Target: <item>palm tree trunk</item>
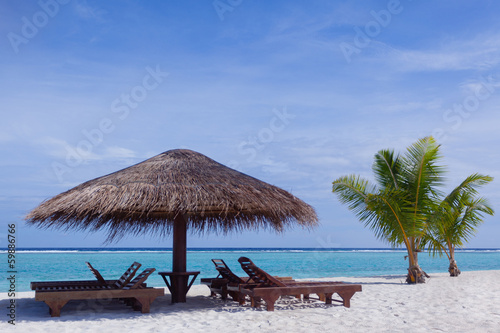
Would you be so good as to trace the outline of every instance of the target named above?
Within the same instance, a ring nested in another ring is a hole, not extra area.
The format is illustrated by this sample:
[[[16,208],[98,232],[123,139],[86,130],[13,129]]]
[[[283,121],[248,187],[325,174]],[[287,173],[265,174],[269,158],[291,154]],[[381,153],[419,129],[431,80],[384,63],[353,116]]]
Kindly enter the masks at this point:
[[[461,274],[461,272],[458,268],[456,261],[454,257],[454,249],[452,246],[450,249],[450,254],[449,261],[450,263],[448,271],[449,271],[451,277],[456,277]]]
[[[414,239],[410,239],[410,247],[407,248],[408,252],[409,264],[408,272],[406,282],[410,284],[425,283],[425,277],[429,277],[420,267],[418,263],[418,250],[415,250],[413,246],[414,244]]]
[[[413,254],[408,256],[415,259],[411,260],[410,259],[406,282],[410,284],[423,283],[425,283],[425,276],[428,276],[427,275],[420,267],[418,263],[418,254],[417,252],[413,252]]]

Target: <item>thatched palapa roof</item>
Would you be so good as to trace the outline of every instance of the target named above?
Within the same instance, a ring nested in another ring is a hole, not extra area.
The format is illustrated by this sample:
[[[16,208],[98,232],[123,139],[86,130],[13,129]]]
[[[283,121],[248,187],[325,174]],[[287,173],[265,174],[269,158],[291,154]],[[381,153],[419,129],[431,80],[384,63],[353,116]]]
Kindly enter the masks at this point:
[[[109,230],[109,240],[117,239],[127,234],[151,233],[163,236],[172,232],[173,223],[176,216],[182,214],[187,224],[187,228],[195,232],[213,231],[225,233],[232,230],[270,228],[279,232],[287,226],[295,224],[305,227],[316,226],[318,219],[313,208],[288,192],[225,166],[199,153],[190,150],[180,149],[165,152],[140,163],[108,175],[91,180],[45,201],[26,216],[27,223],[41,227],[56,227],[67,229]]]

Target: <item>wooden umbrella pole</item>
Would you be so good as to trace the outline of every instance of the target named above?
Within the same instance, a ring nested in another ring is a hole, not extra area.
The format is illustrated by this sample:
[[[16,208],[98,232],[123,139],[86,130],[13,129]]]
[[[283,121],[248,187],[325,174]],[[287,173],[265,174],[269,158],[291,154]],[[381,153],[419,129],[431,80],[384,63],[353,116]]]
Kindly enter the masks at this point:
[[[176,216],[174,221],[173,234],[173,264],[172,271],[175,273],[185,273],[186,271],[187,236],[187,227],[186,222],[183,216],[180,214]],[[182,274],[174,275],[171,276],[172,286],[172,303],[182,303],[186,302],[186,295],[188,290],[187,283],[188,276]]]
[[[186,264],[187,242],[187,227],[186,222],[181,214],[178,214],[174,221],[173,236],[173,272],[186,272]]]

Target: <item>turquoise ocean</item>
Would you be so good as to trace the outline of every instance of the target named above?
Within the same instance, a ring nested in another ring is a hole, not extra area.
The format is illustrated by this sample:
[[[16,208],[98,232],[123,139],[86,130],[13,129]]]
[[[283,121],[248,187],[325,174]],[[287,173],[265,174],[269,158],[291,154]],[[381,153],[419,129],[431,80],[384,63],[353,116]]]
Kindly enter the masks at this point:
[[[195,283],[199,284],[200,278],[215,277],[217,273],[210,259],[223,259],[236,274],[245,276],[237,261],[240,256],[250,257],[257,265],[273,275],[288,276],[295,278],[312,278],[352,276],[370,276],[405,275],[408,263],[405,259],[406,251],[401,249],[357,249],[340,248],[336,249],[276,248],[190,248],[187,254],[187,271],[201,271]],[[71,280],[92,280],[96,279],[85,264],[88,260],[107,279],[117,279],[133,261],[142,263],[141,269],[153,267],[158,271],[171,271],[172,250],[168,248],[57,248],[51,249],[43,248],[17,248],[15,255],[15,265],[13,269],[7,265],[8,255],[6,250],[0,250],[1,266],[4,277],[0,280],[0,293],[8,293],[10,286],[9,276],[15,275],[15,288],[17,292],[30,291],[30,281]],[[462,271],[493,270],[500,270],[500,249],[467,249],[457,251],[456,256],[459,267]],[[429,274],[447,272],[448,262],[446,257],[431,257],[425,251],[419,254],[419,265]],[[148,285],[159,287],[164,285],[162,278],[155,272],[148,280]]]

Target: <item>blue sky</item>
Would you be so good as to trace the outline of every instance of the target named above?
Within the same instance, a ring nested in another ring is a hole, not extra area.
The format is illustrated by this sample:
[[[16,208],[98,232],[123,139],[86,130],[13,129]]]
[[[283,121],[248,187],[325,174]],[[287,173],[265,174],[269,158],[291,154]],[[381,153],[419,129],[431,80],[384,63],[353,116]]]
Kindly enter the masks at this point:
[[[2,100],[0,131],[0,209],[2,225],[0,244],[6,244],[7,224],[16,222],[18,247],[101,247],[105,234],[36,229],[24,226],[23,217],[40,202],[81,183],[128,166],[173,148],[188,148],[289,191],[316,208],[322,226],[312,231],[294,229],[279,236],[262,231],[227,235],[189,235],[189,247],[388,247],[373,236],[331,192],[331,182],[340,176],[355,173],[373,180],[371,169],[374,154],[385,147],[401,151],[421,137],[434,135],[442,146],[449,190],[474,171],[497,178],[480,191],[498,212],[500,200],[499,147],[500,103],[500,3],[493,1],[271,1],[226,0],[216,1],[119,1],[37,0],[0,2],[0,84]],[[500,226],[498,217],[487,217],[469,247],[499,247]],[[171,246],[171,238],[128,237],[112,246]]]

